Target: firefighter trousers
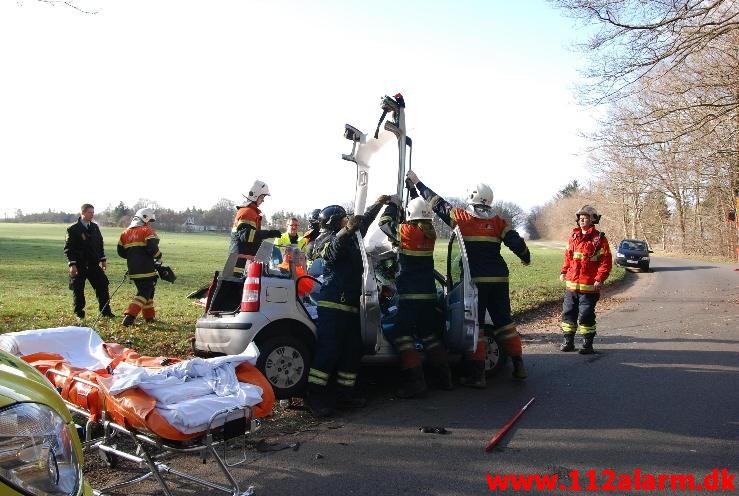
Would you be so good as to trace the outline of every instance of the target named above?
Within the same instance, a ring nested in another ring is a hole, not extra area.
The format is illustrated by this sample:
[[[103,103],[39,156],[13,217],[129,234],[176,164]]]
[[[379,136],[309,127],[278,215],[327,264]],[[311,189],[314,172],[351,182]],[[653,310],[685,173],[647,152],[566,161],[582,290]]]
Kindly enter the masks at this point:
[[[398,308],[397,322],[394,328],[386,332],[385,336],[393,345],[398,353],[415,349],[416,338],[421,340],[424,350],[429,351],[439,346],[443,346],[438,337],[441,331],[441,325],[444,319],[436,304],[436,299],[420,300],[404,299],[401,293]]]
[[[309,390],[313,392],[324,393],[328,390],[329,384],[333,376],[339,393],[351,396],[357,380],[357,374],[363,353],[363,344],[361,333],[359,311],[354,312],[321,306],[319,302],[318,311],[317,342],[315,353],[309,374]]]
[[[565,290],[562,313],[562,329],[565,334],[574,333],[579,330],[579,333],[585,335],[594,335],[596,332],[596,318],[595,307],[600,297],[600,293],[580,293],[573,291]]]
[[[141,311],[145,319],[155,318],[154,300],[155,288],[157,281],[156,277],[139,278],[131,279],[136,287],[137,292],[124,314],[136,317]]]
[[[70,288],[73,292],[74,313],[79,314],[83,312],[86,304],[85,293],[85,282],[88,280],[95,291],[99,306],[99,310],[104,313],[110,312],[109,303],[110,298],[109,293],[109,281],[105,273],[98,264],[87,266],[78,266],[78,274],[74,277],[70,277]]]
[[[467,358],[472,361],[485,361],[487,353],[487,339],[483,330],[485,321],[486,311],[490,316],[493,325],[489,331],[497,342],[511,358],[522,357],[521,336],[517,331],[511,315],[511,308],[508,282],[495,282],[493,283],[478,283],[478,321],[480,325],[480,333],[476,351]]]

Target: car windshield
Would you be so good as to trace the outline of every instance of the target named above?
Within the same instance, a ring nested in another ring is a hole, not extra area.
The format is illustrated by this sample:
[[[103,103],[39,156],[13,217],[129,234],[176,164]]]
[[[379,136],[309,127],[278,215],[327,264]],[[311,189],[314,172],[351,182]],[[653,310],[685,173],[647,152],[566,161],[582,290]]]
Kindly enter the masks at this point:
[[[625,250],[636,251],[647,251],[647,246],[645,242],[639,241],[624,241],[621,245],[621,249]]]

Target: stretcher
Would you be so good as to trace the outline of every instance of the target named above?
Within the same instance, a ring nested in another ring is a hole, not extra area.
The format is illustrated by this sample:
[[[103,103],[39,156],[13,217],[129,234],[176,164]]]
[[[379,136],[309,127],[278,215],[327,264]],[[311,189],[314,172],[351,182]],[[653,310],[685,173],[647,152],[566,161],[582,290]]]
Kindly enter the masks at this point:
[[[90,328],[66,327],[16,332],[0,335],[0,348],[18,356],[41,372],[58,391],[70,411],[85,419],[79,430],[85,448],[97,450],[108,466],[115,468],[120,460],[132,461],[149,472],[95,491],[101,495],[150,478],[156,481],[166,496],[173,494],[164,477],[191,483],[237,496],[252,494],[252,490],[241,491],[229,468],[246,461],[246,437],[272,409],[275,399],[270,383],[255,367],[258,350],[252,346],[242,355],[184,361],[176,358],[144,356],[117,343],[106,343]],[[164,461],[177,453],[199,454],[204,464],[210,457],[214,460],[226,481],[225,485],[177,469]],[[233,457],[234,447],[241,450],[240,456]]]

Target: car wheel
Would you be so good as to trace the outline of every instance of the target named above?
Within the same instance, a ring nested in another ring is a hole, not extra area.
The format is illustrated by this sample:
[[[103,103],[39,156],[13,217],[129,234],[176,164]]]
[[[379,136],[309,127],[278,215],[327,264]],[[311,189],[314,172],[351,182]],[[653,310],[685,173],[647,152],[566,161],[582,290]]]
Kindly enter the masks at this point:
[[[487,376],[492,376],[504,367],[508,359],[508,357],[504,350],[499,346],[497,342],[492,336],[488,335],[487,338],[487,351],[485,363],[485,368]]]
[[[257,367],[265,376],[272,386],[277,399],[288,399],[302,394],[307,384],[311,356],[307,345],[300,339],[288,333],[280,333],[257,343],[260,353],[257,363]]]
[[[640,266],[640,267],[643,272],[650,272],[650,268],[649,264],[644,264]]]

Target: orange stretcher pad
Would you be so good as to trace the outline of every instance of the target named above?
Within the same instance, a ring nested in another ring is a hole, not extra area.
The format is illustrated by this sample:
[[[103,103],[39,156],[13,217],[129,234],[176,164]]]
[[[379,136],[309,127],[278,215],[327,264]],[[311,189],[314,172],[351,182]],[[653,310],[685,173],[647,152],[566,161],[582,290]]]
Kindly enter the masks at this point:
[[[141,389],[135,387],[114,395],[109,392],[109,385],[112,379],[112,374],[118,364],[125,363],[150,369],[157,369],[180,362],[180,359],[160,356],[156,357],[141,355],[134,350],[115,343],[103,343],[103,350],[113,360],[106,369],[90,370],[72,366],[62,355],[50,352],[40,352],[20,356],[23,360],[33,366],[49,379],[59,392],[63,399],[90,413],[90,421],[96,422],[101,419],[102,412],[106,411],[108,419],[127,428],[149,432],[166,440],[182,441],[199,437],[204,433],[185,434],[173,427],[156,409],[156,400]],[[267,416],[271,411],[275,402],[275,395],[269,382],[257,368],[249,363],[242,363],[235,368],[237,379],[241,382],[259,386],[262,390],[262,401],[251,408],[253,418],[261,418]],[[98,388],[73,379],[77,377],[98,385]],[[50,368],[59,373],[49,373]]]

